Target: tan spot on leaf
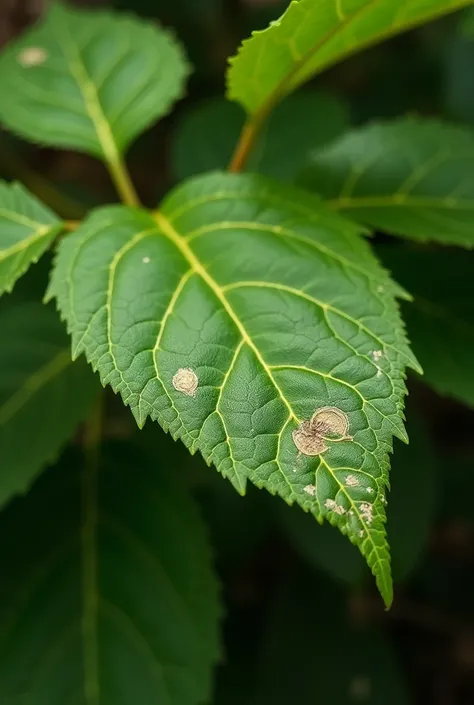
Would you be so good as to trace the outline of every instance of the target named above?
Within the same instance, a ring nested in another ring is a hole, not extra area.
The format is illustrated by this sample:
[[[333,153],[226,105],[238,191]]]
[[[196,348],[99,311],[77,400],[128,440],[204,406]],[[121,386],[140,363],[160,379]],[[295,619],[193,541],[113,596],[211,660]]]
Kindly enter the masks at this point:
[[[39,47],[30,47],[23,49],[17,57],[18,63],[25,67],[31,67],[40,65],[44,63],[48,57],[48,53],[43,48]]]
[[[190,368],[180,368],[173,377],[172,382],[173,386],[176,390],[194,398],[198,385],[198,378],[195,372]]]
[[[314,431],[316,431],[323,436],[333,435],[342,437],[346,437],[349,426],[348,418],[346,414],[336,407],[323,407],[315,412],[311,419],[311,426]]]
[[[327,446],[324,441],[321,435],[315,432],[312,428],[310,421],[303,421],[298,428],[293,431],[292,435],[295,445],[300,452],[308,456],[316,456],[327,450]]]

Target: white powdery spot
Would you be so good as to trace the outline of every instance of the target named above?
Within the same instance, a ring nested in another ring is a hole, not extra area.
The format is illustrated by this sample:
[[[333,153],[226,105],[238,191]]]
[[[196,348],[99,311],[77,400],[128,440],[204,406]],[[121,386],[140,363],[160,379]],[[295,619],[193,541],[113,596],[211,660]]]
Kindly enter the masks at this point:
[[[172,380],[173,387],[178,391],[192,397],[196,396],[196,392],[198,385],[198,378],[195,372],[190,368],[180,368],[173,377]]]
[[[364,537],[364,532],[365,534],[364,530],[360,530],[359,533],[359,537],[362,537],[360,538]]]
[[[316,487],[315,486],[310,484],[304,487],[304,492],[312,496],[315,496],[316,491]]]
[[[358,486],[359,484],[359,480],[353,475],[351,474],[347,476],[346,477],[345,481],[347,486],[354,487]]]
[[[331,499],[327,499],[324,504],[324,505],[328,510],[333,511],[339,515],[342,515],[346,513],[346,511],[344,507],[340,505],[338,505],[335,501]]]
[[[367,487],[366,489],[367,493],[371,494],[374,493],[374,489],[371,487]]]
[[[384,354],[382,350],[376,350],[372,351],[372,356],[375,362],[379,361],[382,356],[383,358],[383,354]]]
[[[29,47],[21,51],[17,58],[18,63],[25,67],[31,67],[40,65],[44,63],[48,57],[48,53],[43,48],[39,47]]]
[[[369,503],[363,501],[360,505],[360,510],[362,517],[366,522],[367,524],[371,524],[373,520],[373,505]]]
[[[378,368],[376,375],[376,377],[381,377],[383,373],[381,369],[382,368]]]
[[[151,258],[146,256],[144,258],[143,256],[142,262],[145,264],[149,264],[151,262]]]

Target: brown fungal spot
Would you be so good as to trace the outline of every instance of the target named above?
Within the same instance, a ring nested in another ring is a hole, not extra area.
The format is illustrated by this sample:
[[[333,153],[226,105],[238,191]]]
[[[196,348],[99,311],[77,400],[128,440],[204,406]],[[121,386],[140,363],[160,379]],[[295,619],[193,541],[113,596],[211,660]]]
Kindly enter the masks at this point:
[[[293,440],[298,450],[305,455],[310,456],[316,456],[327,450],[327,447],[322,436],[313,430],[310,421],[305,421],[300,424],[300,426],[292,432]]]
[[[311,419],[311,425],[313,430],[323,436],[333,435],[342,437],[346,437],[349,425],[348,418],[346,414],[336,407],[323,407],[315,412]]]
[[[338,440],[347,440],[352,438],[347,435],[348,427],[348,418],[346,414],[335,407],[323,407],[315,412],[310,420],[303,421],[298,428],[294,430],[292,436],[297,449],[302,453],[308,456],[316,456],[328,450],[325,439],[337,440],[333,436],[339,436]]]
[[[173,377],[172,382],[173,386],[176,390],[194,398],[198,385],[198,378],[195,372],[190,368],[180,368]]]
[[[29,47],[22,50],[17,57],[18,63],[25,67],[31,67],[40,65],[44,63],[48,57],[48,53],[43,48],[39,47]]]

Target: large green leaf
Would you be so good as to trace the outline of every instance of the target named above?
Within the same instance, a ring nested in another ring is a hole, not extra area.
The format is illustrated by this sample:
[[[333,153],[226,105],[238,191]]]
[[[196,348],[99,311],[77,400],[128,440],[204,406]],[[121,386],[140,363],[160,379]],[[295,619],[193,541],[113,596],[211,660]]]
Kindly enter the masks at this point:
[[[472,352],[474,345],[474,304],[472,294],[472,273],[474,269],[474,254],[454,251],[422,251],[405,248],[383,247],[380,251],[381,256],[403,283],[409,286],[414,295],[414,301],[404,307],[404,315],[414,349],[424,369],[424,380],[440,394],[452,397],[474,408],[474,375],[472,371]]]
[[[0,590],[0,702],[7,704],[27,702],[31,705],[161,705],[199,705],[209,696],[211,668],[218,655],[217,624],[220,608],[203,525],[190,498],[170,482],[168,468],[157,466],[126,447],[119,447],[113,455],[109,454],[98,475],[90,470],[80,471],[71,458],[43,476],[27,498],[14,502],[0,517],[0,557],[3,569]]]
[[[422,241],[435,240],[443,243],[474,247],[474,134],[469,130],[450,126],[434,121],[420,121],[413,119],[404,119],[397,122],[368,126],[349,133],[334,143],[315,153],[299,179],[300,183],[328,199],[333,208],[342,210],[356,220],[389,233]]]
[[[7,127],[25,137],[44,144],[74,148],[97,156],[115,165],[120,155],[134,138],[152,122],[167,112],[172,104],[182,93],[188,70],[181,48],[171,37],[156,25],[147,24],[139,20],[106,12],[86,12],[69,8],[55,1],[42,23],[9,45],[0,58],[0,119]]]
[[[388,456],[393,434],[405,439],[402,417],[405,365],[417,366],[407,344],[394,296],[400,290],[387,276],[352,223],[316,204],[310,195],[256,175],[228,175],[216,173],[189,182],[167,197],[159,214],[118,206],[100,209],[62,243],[50,288],[72,333],[74,357],[84,352],[103,380],[121,393],[141,426],[149,415],[194,451],[198,450],[244,493],[247,479],[333,523],[359,546],[373,570],[386,602],[391,600],[389,557],[384,528]],[[339,442],[318,443],[309,420],[324,407],[331,407],[321,432]]]
[[[26,491],[33,480],[49,462],[55,460],[61,449],[72,436],[79,423],[86,417],[93,401],[100,388],[84,361],[72,362],[67,337],[56,312],[43,304],[30,302],[10,306],[0,313],[0,506],[17,493]]]
[[[255,32],[249,40],[244,41],[236,57],[232,58],[228,76],[228,97],[242,104],[249,113],[266,112],[272,105],[316,74],[350,54],[388,37],[443,14],[471,4],[471,0],[293,0],[282,17],[263,31]]]
[[[306,91],[296,94],[276,108],[270,119],[267,127],[249,160],[248,170],[262,173],[284,181],[292,181],[305,162],[310,151],[323,145],[341,135],[348,125],[348,111],[344,104],[332,96],[314,92]],[[222,98],[214,98],[198,105],[185,113],[174,134],[172,145],[172,164],[175,177],[180,180],[214,169],[225,169],[230,159],[244,122],[244,113],[240,107]],[[299,129],[293,129],[296,123]]]
[[[44,252],[61,229],[61,222],[52,212],[38,201],[19,184],[7,184],[0,181],[0,294],[11,290],[17,280],[28,268],[32,263],[37,261]]]

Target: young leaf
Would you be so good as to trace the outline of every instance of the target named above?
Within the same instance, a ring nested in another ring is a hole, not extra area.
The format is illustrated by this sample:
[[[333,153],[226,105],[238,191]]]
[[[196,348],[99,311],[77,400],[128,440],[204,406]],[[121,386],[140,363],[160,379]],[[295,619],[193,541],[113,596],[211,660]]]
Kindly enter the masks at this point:
[[[255,32],[250,39],[244,41],[236,57],[232,58],[228,76],[228,98],[240,103],[252,115],[258,112],[264,114],[278,101],[314,76],[343,58],[381,40],[446,13],[471,4],[472,0],[380,0],[293,0],[284,14],[263,31]]]
[[[470,130],[448,126],[438,122],[404,119],[397,122],[373,125],[352,131],[333,144],[314,154],[298,182],[330,200],[330,205],[360,222],[389,233],[423,241],[431,240],[474,248],[474,136]]]
[[[103,381],[120,393],[141,426],[149,415],[193,451],[198,450],[244,493],[247,479],[331,522],[357,544],[371,566],[387,604],[391,599],[390,567],[384,527],[388,456],[394,434],[405,439],[402,417],[405,365],[418,366],[408,347],[394,296],[400,291],[377,262],[356,226],[316,204],[310,195],[256,175],[233,175],[216,173],[189,182],[169,195],[157,215],[121,206],[99,209],[61,244],[49,294],[55,296],[72,335],[74,357],[84,351]]]
[[[217,625],[220,609],[204,528],[190,498],[170,482],[166,468],[155,466],[121,445],[113,455],[109,454],[98,474],[78,468],[72,460],[45,473],[27,498],[15,501],[0,517],[0,559],[5,573],[0,588],[0,692],[2,703],[22,703],[27,692],[29,705],[80,703],[199,705],[209,696],[211,669],[218,655]]]
[[[341,135],[348,126],[348,112],[344,103],[327,94],[305,91],[296,94],[276,108],[270,119],[267,127],[249,161],[248,170],[259,172],[283,181],[293,181],[304,163],[310,150],[320,147]],[[240,107],[222,98],[215,98],[204,102],[186,113],[175,131],[172,146],[172,162],[176,179],[181,180],[213,169],[225,169],[230,159],[244,122],[244,113]]]
[[[424,368],[424,380],[440,394],[452,397],[474,408],[474,376],[472,372],[472,351],[474,347],[474,306],[471,290],[472,275],[474,264],[474,254],[463,252],[415,251],[408,249],[381,247],[380,253],[386,263],[414,294],[414,300],[404,308],[404,315],[414,349]],[[452,272],[453,276],[446,276],[446,272]]]
[[[92,154],[115,165],[131,141],[155,120],[164,115],[182,94],[188,68],[180,45],[159,27],[136,19],[107,12],[90,12],[73,9],[55,1],[41,23],[9,45],[0,58],[0,120],[9,128],[22,136],[47,145],[68,147]]]
[[[67,337],[55,311],[39,303],[30,302],[10,306],[0,313],[1,338],[0,345],[0,507],[17,493],[26,491],[33,480],[48,463],[55,459],[66,442],[70,439],[78,425],[86,417],[98,390],[96,381],[83,361],[72,363]]]
[[[20,185],[0,182],[0,294],[11,290],[20,276],[26,272],[30,265],[38,260],[61,229],[61,222],[54,213],[42,204]]]

